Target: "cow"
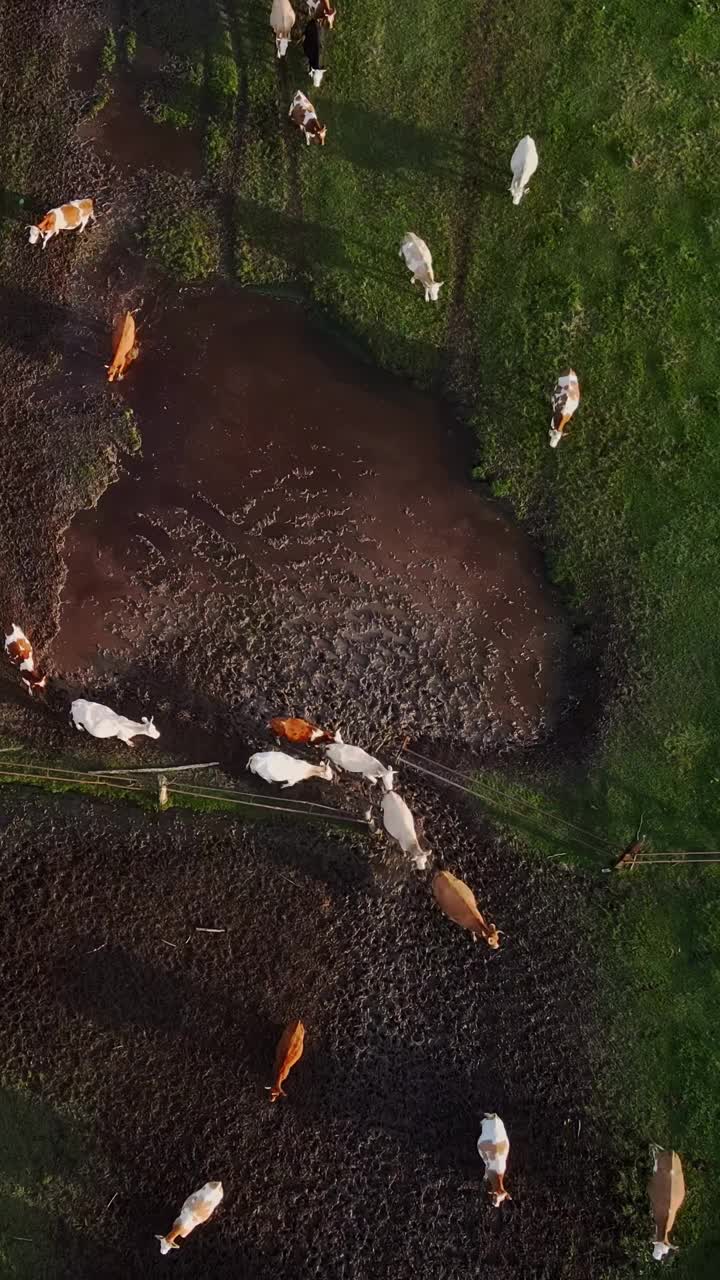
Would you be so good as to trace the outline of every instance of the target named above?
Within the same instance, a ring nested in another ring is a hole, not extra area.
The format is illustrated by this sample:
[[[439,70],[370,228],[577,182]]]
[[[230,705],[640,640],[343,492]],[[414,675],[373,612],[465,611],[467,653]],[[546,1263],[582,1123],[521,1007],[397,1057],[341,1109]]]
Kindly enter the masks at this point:
[[[425,293],[425,301],[437,301],[442,282],[435,282],[432,264],[432,256],[426,243],[413,232],[406,232],[399,251],[399,256],[405,260],[406,265],[412,274],[411,287],[417,282],[423,285]]]
[[[152,719],[148,720],[146,716],[138,723],[116,713],[107,706],[82,699],[75,699],[71,705],[71,719],[77,730],[85,730],[93,736],[102,739],[117,738],[128,746],[133,748],[132,737],[144,735],[157,740],[161,736]]]
[[[270,24],[275,34],[277,57],[281,58],[286,55],[290,40],[291,33],[296,21],[296,14],[288,0],[273,0],[270,17]]]
[[[568,369],[559,376],[551,397],[552,411],[551,425],[549,433],[550,448],[556,448],[566,431],[567,425],[580,404],[580,389],[577,375],[573,369]]]
[[[388,833],[412,859],[417,870],[422,871],[426,869],[431,850],[421,848],[417,836],[414,818],[405,801],[394,791],[387,791],[382,801],[383,824]]]
[[[133,314],[128,311],[117,317],[113,329],[113,361],[108,367],[108,381],[122,380],[131,363],[138,357],[139,349],[135,341],[136,329]]]
[[[319,765],[313,765],[279,751],[270,750],[253,754],[248,762],[247,768],[269,783],[280,782],[283,789],[293,786],[299,782],[314,777],[318,777],[329,782],[334,781],[334,773],[326,761]]]
[[[510,1147],[507,1131],[501,1118],[494,1113],[484,1113],[477,1149],[485,1165],[485,1179],[488,1183],[493,1206],[497,1209],[504,1200],[512,1200],[512,1195],[504,1188],[504,1179]]]
[[[78,230],[82,233],[89,220],[95,220],[93,203],[92,199],[79,199],[50,210],[37,225],[28,225],[29,235],[29,244],[35,244],[42,236],[44,249],[48,241],[55,235],[64,230]]]
[[[684,1200],[685,1194],[684,1176],[680,1158],[675,1151],[668,1149],[664,1150],[653,1143],[651,1150],[654,1160],[653,1172],[647,1186],[655,1227],[655,1238],[653,1246],[653,1258],[658,1261],[664,1259],[671,1249],[676,1251],[678,1247],[670,1243],[668,1237],[673,1227],[676,1215]]]
[[[479,938],[483,938],[491,949],[497,949],[499,945],[499,932],[494,924],[487,923],[478,908],[474,894],[464,882],[444,869],[436,873],[433,879],[432,886],[433,895],[441,909],[451,920],[472,932],[474,942]]]
[[[513,176],[510,191],[514,205],[519,205],[526,192],[529,181],[537,169],[538,165],[538,154],[534,140],[527,134],[517,145],[511,157],[510,165]]]
[[[303,1054],[305,1029],[302,1021],[296,1020],[287,1025],[278,1044],[275,1057],[274,1072],[274,1085],[265,1087],[270,1091],[270,1103],[274,1102],[281,1096],[287,1096],[282,1086],[290,1071]]]
[[[174,1249],[178,1249],[177,1238],[185,1239],[196,1227],[209,1219],[223,1198],[223,1187],[221,1181],[213,1181],[205,1184],[186,1199],[170,1231],[164,1236],[156,1235],[156,1239],[160,1241],[161,1254],[165,1255]]]
[[[36,690],[45,688],[47,681],[47,676],[40,673],[35,667],[33,651],[29,640],[20,627],[13,623],[10,633],[5,635],[5,652],[10,662],[19,669],[21,677],[31,697]]]
[[[278,740],[282,739],[294,743],[329,743],[341,741],[339,731],[332,733],[324,730],[315,724],[303,718],[293,717],[285,718],[277,717],[272,719],[267,726],[275,735]]]
[[[324,29],[315,19],[311,19],[306,27],[303,40],[303,48],[308,64],[309,74],[315,87],[320,87],[325,73],[325,68],[322,67],[324,38]]]
[[[310,17],[316,19],[319,23],[332,29],[336,16],[337,10],[333,8],[328,0],[307,0],[307,8]]]
[[[326,748],[327,756],[337,768],[345,772],[362,774],[373,786],[380,779],[388,792],[393,789],[394,773],[393,769],[385,766],[362,748],[343,743],[338,732],[335,743]]]
[[[292,100],[288,114],[291,119],[301,129],[308,147],[313,140],[324,147],[327,130],[327,126],[321,126],[314,107],[307,97],[299,89]]]

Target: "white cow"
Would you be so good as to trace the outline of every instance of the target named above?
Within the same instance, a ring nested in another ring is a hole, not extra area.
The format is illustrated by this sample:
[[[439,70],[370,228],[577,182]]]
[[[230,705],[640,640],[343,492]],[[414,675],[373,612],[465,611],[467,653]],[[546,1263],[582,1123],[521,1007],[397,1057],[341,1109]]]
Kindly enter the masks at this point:
[[[526,192],[529,181],[537,169],[539,161],[535,141],[527,134],[517,145],[512,155],[510,164],[513,175],[510,191],[513,199],[513,204],[518,205]]]
[[[353,773],[360,773],[370,781],[373,786],[380,778],[386,790],[390,791],[393,787],[394,771],[369,754],[364,749],[337,741],[325,749],[329,758],[336,767],[343,771]]]
[[[386,831],[400,846],[405,854],[410,855],[417,870],[425,870],[431,850],[422,850],[418,841],[413,815],[402,797],[394,791],[388,791],[382,798],[383,823]]]
[[[504,1188],[504,1179],[510,1147],[507,1131],[501,1118],[496,1113],[484,1113],[477,1149],[485,1165],[485,1179],[489,1184],[493,1206],[497,1208],[505,1200],[512,1200],[512,1196]]]
[[[71,703],[71,718],[77,730],[85,730],[93,736],[104,739],[116,737],[129,746],[133,746],[131,737],[143,735],[156,739],[161,735],[151,719],[143,717],[140,724],[116,713],[107,706],[78,698]]]
[[[34,244],[42,237],[44,249],[50,238],[64,230],[78,230],[82,232],[89,221],[95,219],[94,208],[92,199],[77,199],[49,211],[37,225],[28,225],[29,235],[29,243]]]
[[[290,40],[291,33],[296,20],[296,14],[288,0],[273,0],[270,17],[270,24],[275,34],[276,42],[277,57],[281,58],[286,55]]]
[[[207,1182],[203,1187],[189,1196],[184,1203],[178,1216],[166,1236],[155,1236],[160,1242],[161,1254],[165,1255],[173,1249],[178,1249],[177,1238],[185,1239],[196,1227],[209,1219],[223,1198],[223,1187],[221,1181]]]
[[[412,273],[411,287],[417,282],[422,284],[424,288],[426,301],[437,301],[442,282],[435,282],[432,264],[432,256],[426,243],[413,232],[406,232],[400,247],[399,256],[405,260],[406,265]]]
[[[334,773],[326,761],[320,765],[313,765],[280,751],[270,750],[253,754],[248,762],[248,769],[270,783],[275,782],[283,783],[283,790],[311,777],[317,777],[330,782],[334,781]]]

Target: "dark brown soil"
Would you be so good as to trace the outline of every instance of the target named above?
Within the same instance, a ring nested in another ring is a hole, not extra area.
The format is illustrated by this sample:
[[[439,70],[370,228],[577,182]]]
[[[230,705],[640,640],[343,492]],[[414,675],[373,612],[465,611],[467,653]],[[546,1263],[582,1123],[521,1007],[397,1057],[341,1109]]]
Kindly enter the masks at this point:
[[[450,866],[475,886],[480,903],[508,934],[498,954],[474,943],[434,907],[427,878],[403,869],[397,882],[374,841],[217,819],[150,818],[81,801],[40,805],[34,796],[15,805],[0,835],[0,878],[11,890],[13,910],[0,916],[3,1057],[15,1073],[42,1080],[46,1102],[79,1110],[93,1135],[88,1167],[96,1176],[81,1207],[69,1202],[67,1218],[80,1211],[86,1229],[67,1273],[77,1280],[140,1280],[169,1265],[183,1275],[204,1280],[390,1276],[461,1280],[483,1274],[499,1280],[597,1280],[611,1255],[615,1227],[607,1214],[609,1169],[588,1110],[593,967],[583,886],[574,876],[525,863],[484,838],[473,816],[421,796]],[[513,1142],[508,1181],[514,1200],[496,1212],[485,1198],[475,1145],[484,1109],[502,1114]],[[167,1230],[185,1195],[209,1178],[222,1178],[227,1198],[214,1219],[162,1264],[153,1234]],[[264,1091],[282,1025],[299,1015],[307,1025],[305,1055],[288,1079],[287,1098],[271,1106]],[[224,934],[198,934],[196,926],[224,928]]]

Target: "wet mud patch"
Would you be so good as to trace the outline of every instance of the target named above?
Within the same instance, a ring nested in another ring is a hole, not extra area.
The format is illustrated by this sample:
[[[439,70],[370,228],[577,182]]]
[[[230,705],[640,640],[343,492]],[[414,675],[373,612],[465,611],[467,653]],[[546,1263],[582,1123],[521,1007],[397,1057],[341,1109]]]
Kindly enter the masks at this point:
[[[299,846],[295,827],[165,815],[159,819],[79,801],[15,799],[0,838],[0,873],[13,898],[1,921],[4,1062],[27,1082],[41,1080],[47,1105],[80,1108],[95,1136],[94,1165],[84,1170],[83,1244],[95,1254],[101,1244],[104,1280],[142,1280],[158,1271],[156,1233],[165,1231],[187,1193],[208,1178],[223,1178],[227,1198],[210,1225],[198,1230],[172,1260],[184,1273],[208,1280],[393,1276],[462,1280],[482,1274],[502,1280],[597,1280],[611,1262],[618,1227],[608,1212],[611,1165],[589,1111],[594,968],[587,888],[578,877],[513,858],[485,838],[471,812],[424,796],[446,860],[476,888],[481,905],[508,931],[500,953],[491,953],[445,919],[431,901],[428,879],[407,871],[392,889],[383,876],[384,856],[372,840],[328,832],[305,833]],[[498,1212],[486,1202],[476,1144],[482,1111],[498,1109],[513,1141],[507,1182],[515,1199]],[[307,1025],[306,1053],[289,1078],[286,1099],[270,1107],[265,1091],[280,1028],[299,1015]],[[83,1252],[74,1262],[74,1280],[95,1280],[99,1273]],[[199,934],[197,926],[223,928],[224,934]]]
[[[534,740],[554,722],[560,700],[566,633],[559,607],[543,578],[541,556],[498,506],[469,483],[469,447],[444,406],[359,363],[313,326],[301,306],[226,290],[182,293],[141,330],[142,355],[122,386],[143,435],[143,459],[88,512],[80,513],[68,535],[61,627],[52,649],[53,667],[70,679],[109,692],[124,681],[128,693],[145,682],[167,718],[183,716],[196,696],[213,705],[213,724],[226,743],[245,743],[269,715],[291,710],[338,722],[361,741],[389,729],[441,739],[461,734],[474,748]]]

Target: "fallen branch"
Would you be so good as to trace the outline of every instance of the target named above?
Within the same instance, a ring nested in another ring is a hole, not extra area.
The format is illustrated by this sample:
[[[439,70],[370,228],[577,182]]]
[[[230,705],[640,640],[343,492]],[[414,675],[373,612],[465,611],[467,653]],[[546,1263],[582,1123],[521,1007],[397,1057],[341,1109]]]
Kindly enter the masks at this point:
[[[196,927],[194,931],[200,932],[204,932],[216,934],[221,934],[226,932],[226,928],[218,928]]]

